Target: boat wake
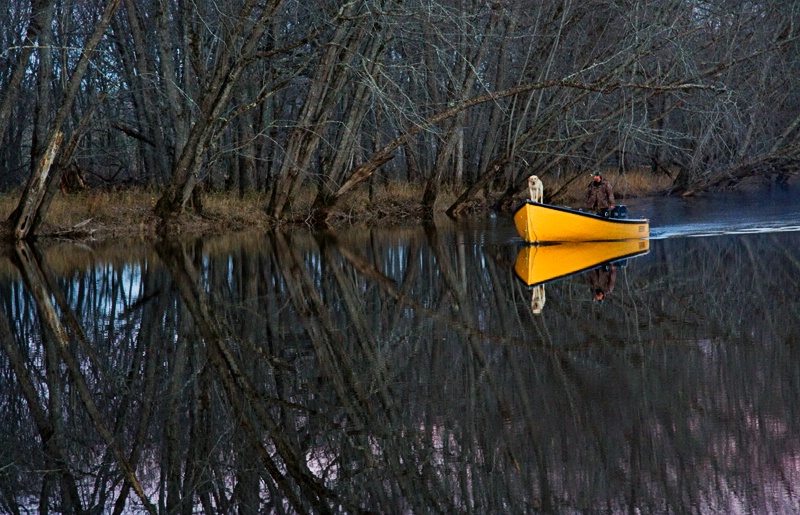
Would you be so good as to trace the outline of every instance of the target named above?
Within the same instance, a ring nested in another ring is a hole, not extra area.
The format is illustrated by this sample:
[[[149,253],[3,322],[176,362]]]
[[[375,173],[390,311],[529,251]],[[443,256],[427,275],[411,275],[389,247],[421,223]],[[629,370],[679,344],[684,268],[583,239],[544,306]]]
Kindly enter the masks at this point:
[[[751,224],[733,225],[729,224],[722,225],[718,224],[702,224],[678,225],[655,227],[651,227],[650,239],[663,239],[685,237],[703,237],[744,234],[756,234],[786,232],[795,232],[800,231],[800,225],[794,224],[789,225],[784,223],[768,224]]]
[[[796,232],[800,231],[800,188],[776,188],[768,191],[735,191],[709,195],[691,199],[663,197],[643,202],[634,209],[640,215],[650,220],[650,239],[658,239],[775,233]]]

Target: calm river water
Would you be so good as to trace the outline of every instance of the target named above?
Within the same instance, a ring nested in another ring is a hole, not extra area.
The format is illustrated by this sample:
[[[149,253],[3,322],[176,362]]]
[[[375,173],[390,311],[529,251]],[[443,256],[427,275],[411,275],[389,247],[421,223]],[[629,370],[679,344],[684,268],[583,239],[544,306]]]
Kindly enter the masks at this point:
[[[251,234],[151,246],[133,241],[110,244],[6,247],[0,259],[0,512],[117,513],[359,513],[770,513],[796,511],[800,503],[800,192],[790,189],[688,200],[669,198],[629,203],[629,212],[650,217],[652,236],[647,253],[616,264],[614,287],[603,302],[594,301],[589,273],[574,274],[531,289],[514,271],[520,243],[510,219],[504,217],[431,227],[344,231],[336,234]],[[546,299],[539,315],[531,310],[532,296],[544,289]]]

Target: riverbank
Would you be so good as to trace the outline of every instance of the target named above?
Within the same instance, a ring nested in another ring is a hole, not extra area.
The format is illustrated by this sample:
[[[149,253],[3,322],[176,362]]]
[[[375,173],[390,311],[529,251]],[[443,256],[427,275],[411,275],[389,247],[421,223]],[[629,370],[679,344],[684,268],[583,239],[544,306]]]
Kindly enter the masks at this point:
[[[160,220],[152,212],[160,191],[144,189],[128,189],[112,191],[89,189],[75,194],[58,193],[54,199],[39,234],[41,238],[85,239],[108,239],[133,237],[157,240]],[[211,191],[202,193],[202,212],[190,206],[177,221],[170,221],[169,233],[176,236],[197,236],[253,230],[266,230],[290,223],[270,217],[265,208],[269,199],[266,194],[250,193],[240,198],[237,194],[220,191]],[[383,187],[370,198],[368,192],[358,192],[334,214],[336,224],[385,224],[408,223],[418,219],[421,213],[419,202],[423,190],[395,184]],[[291,219],[299,226],[310,217],[313,192],[307,191],[300,194],[294,201]],[[5,221],[16,207],[20,196],[18,192],[0,194],[0,220]],[[2,232],[7,234],[12,230],[6,222],[2,222]],[[441,201],[454,200],[455,196],[446,194]]]
[[[45,222],[39,233],[41,238],[73,239],[158,238],[159,219],[153,215],[153,207],[160,193],[156,190],[128,189],[114,191],[89,189],[75,194],[58,194],[54,199]],[[191,209],[187,210],[177,223],[170,225],[170,234],[178,236],[197,236],[253,230],[267,230],[286,223],[277,221],[270,217],[265,210],[268,200],[267,194],[251,193],[239,198],[238,194],[212,190],[202,195],[203,211],[199,214]],[[388,183],[375,188],[371,193],[365,188],[354,193],[333,216],[336,225],[392,225],[418,223],[423,213],[420,203],[424,187],[398,183]],[[643,197],[658,194],[669,186],[668,178],[655,179],[646,174],[627,173],[623,176],[607,175],[620,199]],[[300,193],[294,200],[292,218],[300,225],[310,217],[313,192],[309,190]],[[576,182],[565,188],[560,204],[579,205],[586,182]],[[0,220],[6,220],[19,201],[19,192],[0,193]],[[436,210],[444,212],[460,192],[449,188],[442,188]],[[546,188],[558,189],[560,185],[549,183]],[[5,222],[2,230],[8,234],[11,229]]]

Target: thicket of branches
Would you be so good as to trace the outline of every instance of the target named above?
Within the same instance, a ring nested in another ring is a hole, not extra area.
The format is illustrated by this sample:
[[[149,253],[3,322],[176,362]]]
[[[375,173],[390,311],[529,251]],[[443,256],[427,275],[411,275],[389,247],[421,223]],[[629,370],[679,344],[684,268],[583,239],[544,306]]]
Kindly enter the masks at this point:
[[[269,193],[264,209],[277,219],[291,218],[297,189],[311,185],[316,192],[314,215],[321,223],[353,189],[373,180],[394,180],[426,185],[423,205],[431,211],[441,184],[452,183],[463,193],[447,212],[459,217],[489,190],[502,192],[501,208],[531,172],[565,185],[588,167],[646,168],[657,174],[671,174],[675,191],[706,189],[753,175],[794,173],[799,155],[797,4],[783,1],[505,0],[230,0],[225,2],[152,0],[11,0],[11,7],[0,14],[0,176],[5,187],[27,186],[11,219],[21,239],[36,230],[58,185],[80,179],[94,186],[157,185],[161,193],[154,210],[165,221],[181,214],[201,185],[244,193],[254,190]]]

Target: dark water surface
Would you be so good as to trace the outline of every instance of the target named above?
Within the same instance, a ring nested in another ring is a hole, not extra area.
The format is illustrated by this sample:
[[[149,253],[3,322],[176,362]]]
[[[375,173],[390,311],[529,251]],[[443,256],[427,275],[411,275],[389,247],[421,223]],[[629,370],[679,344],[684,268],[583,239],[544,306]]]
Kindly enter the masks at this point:
[[[185,513],[361,513],[597,513],[771,513],[796,511],[800,503],[800,203],[798,191],[784,190],[698,199],[661,199],[629,205],[652,220],[650,251],[617,267],[615,287],[604,303],[594,302],[586,273],[545,284],[546,302],[540,315],[531,313],[532,290],[513,273],[520,242],[508,218],[413,229],[353,230],[327,236],[305,233],[244,235],[151,247],[135,241],[102,246],[9,247],[0,259],[0,512]]]

